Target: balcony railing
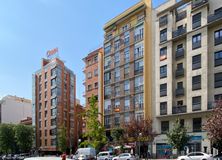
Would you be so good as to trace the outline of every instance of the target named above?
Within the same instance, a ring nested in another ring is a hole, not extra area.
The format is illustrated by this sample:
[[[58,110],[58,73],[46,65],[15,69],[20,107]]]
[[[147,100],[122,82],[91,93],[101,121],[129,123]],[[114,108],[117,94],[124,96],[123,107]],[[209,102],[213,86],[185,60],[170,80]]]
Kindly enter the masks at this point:
[[[192,48],[193,50],[201,47],[201,41],[198,41],[192,44]]]
[[[163,108],[165,109],[160,110],[160,115],[167,115],[167,107]]]
[[[217,88],[222,87],[222,81],[219,81],[215,82],[215,88]]]
[[[160,97],[166,96],[167,94],[167,90],[164,90],[160,91]]]
[[[137,42],[143,40],[143,34],[138,34],[134,36],[134,41]]]
[[[193,70],[201,68],[201,62],[197,62],[199,63],[194,63],[192,64],[192,68]]]
[[[208,103],[208,110],[209,110],[213,109],[217,107],[217,102],[213,101],[209,102]]]
[[[165,36],[161,36],[160,39],[160,43],[167,41],[167,35],[163,35]]]
[[[208,3],[208,0],[193,0],[192,3],[192,9],[194,9]]]
[[[179,68],[181,69],[177,69],[176,72],[176,77],[179,77],[184,76],[184,68]]]
[[[215,67],[218,66],[222,65],[222,59],[219,59],[215,60]]]
[[[136,75],[137,74],[143,73],[143,67],[140,68],[136,70],[134,70],[134,74]]]
[[[176,55],[175,56],[176,60],[181,59],[179,58],[184,58],[184,51],[185,53],[184,48],[182,48],[177,50],[176,51]]]
[[[187,112],[187,108],[186,105],[182,105],[184,106],[173,106],[172,110],[172,114],[176,114],[185,113]]]
[[[215,45],[217,45],[222,44],[222,37],[218,38],[216,38],[214,39],[215,43]]]
[[[136,93],[141,92],[143,92],[143,85],[139,85],[141,86],[136,86],[134,89]]]
[[[192,25],[193,30],[194,29],[200,27],[201,25],[201,20],[196,22],[195,21]]]
[[[197,83],[192,85],[192,90],[197,90],[201,89],[201,83]]]
[[[176,97],[181,96],[185,95],[184,94],[184,88],[177,88],[176,91]]]
[[[182,27],[184,28],[180,28],[175,31],[173,31],[172,36],[174,38],[176,38],[186,33],[187,31],[186,27]]]
[[[166,78],[167,76],[167,72],[162,73],[160,74],[160,78]]]
[[[217,12],[219,13],[215,13],[208,16],[208,23],[210,23],[218,20],[222,20],[222,12]]]

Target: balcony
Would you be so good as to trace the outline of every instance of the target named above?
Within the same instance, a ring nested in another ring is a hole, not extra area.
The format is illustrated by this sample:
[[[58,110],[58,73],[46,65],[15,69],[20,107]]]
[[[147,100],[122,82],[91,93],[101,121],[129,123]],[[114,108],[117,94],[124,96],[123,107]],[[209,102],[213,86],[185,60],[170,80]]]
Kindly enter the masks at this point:
[[[192,85],[192,90],[195,91],[193,90],[197,90],[201,89],[201,83],[197,83]]]
[[[136,75],[142,73],[143,73],[143,67],[140,68],[136,70],[134,70],[134,74]]]
[[[201,26],[201,19],[200,21],[194,22],[192,25],[192,29],[195,29]]]
[[[163,17],[165,18],[160,18],[159,21],[159,27],[163,27],[163,26],[167,25],[168,21],[167,17]]]
[[[213,102],[208,102],[208,110],[211,110],[217,107],[217,102],[211,101]]]
[[[198,7],[202,6],[208,3],[208,0],[193,0],[192,3],[192,9],[194,9]]]
[[[111,125],[109,124],[105,124],[105,129],[110,129],[111,127]]]
[[[184,68],[177,68],[176,71],[176,78],[184,76]]]
[[[196,41],[198,42],[192,43],[192,48],[193,50],[201,47],[201,41]]]
[[[208,16],[208,23],[211,23],[217,21],[222,20],[222,12],[217,12],[219,13],[215,13]]]
[[[177,22],[187,17],[187,12],[185,11],[182,12],[177,14],[176,17],[176,22]]]
[[[197,111],[201,110],[201,103],[197,103],[199,104],[193,104],[192,107],[192,111]]]
[[[160,97],[168,96],[167,95],[167,90],[161,90],[160,93]]]
[[[141,92],[143,92],[143,85],[139,85],[141,86],[135,86],[134,90],[135,90],[136,93]]]
[[[143,40],[143,34],[138,34],[134,36],[134,42],[137,42]]]
[[[180,48],[182,49],[177,49],[176,52],[175,56],[176,60],[183,58],[184,58],[184,52],[185,52],[184,48]]]
[[[176,38],[185,34],[187,31],[186,27],[181,27],[183,28],[180,28],[175,31],[173,31],[172,36],[174,38]]]
[[[172,110],[172,114],[177,114],[186,113],[187,112],[187,108],[186,105],[182,105],[184,106],[173,106]]]
[[[162,43],[166,41],[167,41],[167,35],[163,35],[165,36],[161,36],[160,39],[160,43]]]
[[[161,73],[160,76],[161,79],[164,78],[168,77],[167,76],[167,72],[163,72],[165,73]]]
[[[111,114],[113,112],[109,109],[105,109],[104,112],[106,114]]]
[[[177,88],[176,91],[176,97],[183,96],[184,96],[184,88]]]

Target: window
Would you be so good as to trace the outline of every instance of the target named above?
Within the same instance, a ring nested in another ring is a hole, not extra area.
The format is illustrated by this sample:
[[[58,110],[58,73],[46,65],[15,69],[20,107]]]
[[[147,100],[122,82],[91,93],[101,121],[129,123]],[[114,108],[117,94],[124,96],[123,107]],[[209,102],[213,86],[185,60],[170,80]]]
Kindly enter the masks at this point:
[[[57,110],[58,109],[54,108],[52,109],[51,110],[51,116],[56,116],[57,112]]]
[[[104,108],[105,114],[107,114],[111,112],[111,101],[109,100],[105,100],[104,103]]]
[[[136,94],[138,92],[142,92],[143,90],[143,82],[144,84],[143,80],[143,76],[137,76],[139,77],[135,77],[134,85],[135,89],[134,87]]]
[[[41,100],[41,98],[42,94],[40,92],[39,96],[39,100]]]
[[[214,76],[214,80],[215,84],[214,83],[215,88],[219,88],[222,87],[222,72],[218,73],[217,72]]]
[[[88,91],[91,91],[92,89],[92,85],[90,85],[92,84],[88,85],[87,89],[88,87]]]
[[[130,106],[130,97],[126,96],[128,97],[125,97],[124,102],[124,109],[125,111],[129,110]]]
[[[95,55],[94,60],[95,63],[98,62],[98,56],[96,56]]]
[[[92,74],[93,73],[89,72],[88,71],[87,76],[88,79],[92,78]]]
[[[167,59],[167,47],[163,47],[165,48],[161,48],[160,51],[160,61],[162,61],[166,59]]]
[[[134,51],[134,59],[137,59],[143,56],[143,51],[144,49],[143,42],[135,44]]]
[[[104,69],[106,70],[111,68],[111,57],[109,56],[110,57],[106,57],[104,60]]]
[[[201,132],[202,124],[202,122],[201,118],[193,118],[193,132]]]
[[[39,110],[41,110],[42,104],[43,103],[39,103]]]
[[[55,126],[56,124],[56,119],[51,119],[51,126]]]
[[[130,41],[130,32],[128,31],[124,33],[124,45],[127,46],[129,45]]]
[[[57,88],[53,88],[52,90],[51,88],[51,95],[52,97],[56,96],[56,94]]]
[[[167,115],[167,102],[161,102],[160,105],[160,115]]]
[[[47,98],[47,92],[46,90],[44,96],[45,94],[45,98]]]
[[[98,82],[97,82],[95,83],[94,84],[94,88],[98,88]]]
[[[193,22],[192,27],[193,29],[197,28],[201,26],[201,13],[199,13],[195,14],[192,18],[192,22],[193,20],[192,24]]]
[[[126,25],[122,26],[122,32],[123,32],[127,31],[130,27],[130,24],[124,24]]]
[[[52,99],[51,100],[51,106],[56,106],[57,102],[57,100],[58,99],[54,98]]]
[[[193,70],[201,68],[201,54],[197,55],[192,57],[192,68]]]
[[[110,86],[106,86],[104,89],[104,91],[105,99],[110,97],[111,95],[111,87]]]
[[[160,97],[167,96],[167,84],[165,83],[166,84],[161,84],[160,87]]]
[[[193,50],[201,47],[201,34],[196,34],[198,35],[194,35],[192,38],[192,48]]]
[[[166,14],[165,16],[160,17],[159,20],[159,26],[161,27],[167,24],[168,23],[168,19]]]
[[[120,107],[120,100],[119,99],[115,99],[115,107],[113,108],[117,109]],[[120,110],[117,110],[118,111]],[[116,111],[116,110],[115,110],[115,111]]]
[[[183,106],[183,100],[179,100],[181,101],[177,101],[177,106]]]
[[[55,86],[56,84],[56,78],[53,78],[51,81],[51,86]]]
[[[119,81],[120,79],[120,68],[116,68],[114,71],[114,75],[115,81]]]
[[[135,108],[138,110],[142,110],[143,108],[143,99],[144,101],[143,97],[143,93],[139,93],[141,94],[137,94],[134,96],[134,100]]]
[[[214,40],[215,46],[221,44],[222,44],[222,29],[215,31],[214,36]]]
[[[215,52],[214,57],[214,61],[215,67],[222,65],[222,49],[221,51]]]
[[[165,66],[161,66],[160,69],[160,78],[166,78],[167,76],[167,65],[163,65]]]
[[[95,69],[94,72],[94,76],[98,76],[98,69]]]
[[[39,75],[39,83],[41,83],[42,77],[42,75]]]
[[[106,72],[104,75],[104,84],[106,85],[110,83],[111,79],[111,72]]]
[[[56,139],[51,139],[51,146],[56,146]]]
[[[106,128],[110,128],[111,120],[110,116],[105,116],[104,119],[104,124]]]
[[[135,61],[134,68],[134,73],[137,74],[144,72],[143,71],[143,59],[142,59]]]
[[[124,116],[124,123],[129,123],[130,122],[130,118],[129,113],[125,113]]]
[[[120,96],[120,88],[121,87],[117,86],[114,88],[115,94],[115,96]]]
[[[47,117],[47,111],[45,111],[45,117]]]
[[[128,80],[126,81],[124,81],[124,90],[125,94],[129,94],[130,92],[130,81]]]
[[[114,50],[116,51],[120,49],[120,40],[118,39],[117,38],[114,42]]]
[[[160,42],[168,41],[167,40],[167,29],[164,29],[160,31]]]
[[[41,112],[39,112],[39,119],[41,119]]]
[[[166,134],[169,130],[169,121],[161,121],[161,132],[162,134]]]
[[[197,90],[201,89],[201,75],[196,76],[192,77],[192,90],[195,91],[193,90]]]
[[[130,69],[129,68],[129,64],[126,64],[124,67],[124,78],[129,78]]]
[[[56,67],[55,67],[51,69],[51,76],[55,76],[56,74]]]
[[[144,29],[143,25],[140,25],[136,27],[134,33],[134,41],[137,42],[143,39]]]
[[[114,118],[114,122],[115,126],[119,126],[120,124],[120,115],[118,114],[116,114]]]
[[[45,127],[47,127],[47,120],[45,120]]]
[[[45,139],[45,146],[47,146],[47,139]]]
[[[144,14],[140,14],[142,15],[138,15],[137,18],[137,23],[143,22],[145,17]]]
[[[114,60],[115,66],[121,65],[120,64],[120,53],[118,52],[117,53],[116,52],[114,56]]]
[[[196,96],[198,97],[193,97],[192,100],[192,110],[195,111],[201,110],[201,96]]]
[[[130,61],[130,51],[129,47],[128,47],[124,49],[124,62],[126,63]]]
[[[184,119],[180,119],[180,126],[183,127],[184,127],[184,122],[185,124]]]
[[[47,101],[45,101],[45,102],[44,105],[45,103],[45,108],[47,108]]]
[[[104,52],[105,56],[110,54],[111,52],[111,43],[108,43],[104,45]]]
[[[45,72],[45,79],[47,79],[47,72]]]

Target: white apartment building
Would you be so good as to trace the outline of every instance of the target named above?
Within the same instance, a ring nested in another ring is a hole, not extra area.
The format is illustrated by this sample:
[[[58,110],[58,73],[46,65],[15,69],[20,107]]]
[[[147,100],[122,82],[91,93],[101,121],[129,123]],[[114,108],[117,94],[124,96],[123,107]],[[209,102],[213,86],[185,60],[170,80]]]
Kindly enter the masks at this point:
[[[158,135],[154,141],[153,152],[160,158],[164,156],[164,150],[169,148],[172,152],[172,147],[167,144],[167,139],[165,133],[171,129],[176,119],[179,118],[182,125],[186,126],[191,137],[188,146],[191,151],[201,151],[209,153],[215,152],[212,148],[206,132],[202,129],[202,125],[204,124],[212,109],[215,105],[215,101],[222,98],[222,0],[170,0],[155,9],[155,46],[155,106],[153,110],[154,125]]]
[[[29,100],[27,99],[9,95],[4,97],[0,100],[0,123],[5,123],[10,124],[8,123],[15,124],[19,124],[20,122],[28,117],[32,117],[32,107],[31,100]]]

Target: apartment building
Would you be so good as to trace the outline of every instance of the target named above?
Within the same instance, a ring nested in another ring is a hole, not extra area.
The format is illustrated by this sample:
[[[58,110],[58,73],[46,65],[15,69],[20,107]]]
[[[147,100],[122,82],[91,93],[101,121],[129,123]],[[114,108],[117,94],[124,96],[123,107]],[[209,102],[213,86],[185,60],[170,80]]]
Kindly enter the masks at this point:
[[[155,129],[159,135],[156,138],[154,142],[153,152],[156,153],[159,159],[164,154],[164,150],[172,148],[167,143],[167,141],[165,133],[171,129],[176,119],[179,118],[182,125],[186,126],[191,137],[188,146],[191,151],[203,151],[209,153],[213,152],[210,142],[207,137],[206,132],[202,129],[202,125],[204,124],[212,109],[215,105],[215,101],[222,98],[222,22],[222,5],[221,0],[182,0],[178,1],[174,0],[170,0],[161,5],[154,10],[156,16],[155,25],[155,40],[155,66],[156,72],[155,80],[156,84],[155,95],[155,106],[154,115]]]
[[[75,122],[76,108],[76,78],[74,73],[69,69],[65,65],[63,61],[55,57],[51,59],[42,59],[41,69],[37,71],[33,74],[33,115],[32,120],[36,130],[36,146],[40,151],[47,152],[54,152],[58,151],[57,145],[58,143],[57,133],[62,126],[64,126],[67,132],[67,149],[75,150],[78,142],[76,137],[77,131],[75,126],[77,122]]]
[[[19,97],[10,95],[3,97],[0,101],[0,123],[4,123],[8,124],[12,123],[13,124],[19,124],[21,120],[26,119],[24,118],[31,117],[32,115],[32,105],[31,100],[24,98]]]
[[[138,120],[143,119],[151,118],[151,107],[152,103],[151,98],[151,89],[152,73],[151,68],[152,64],[151,45],[151,0],[142,0],[105,24],[104,28],[105,34],[104,47],[103,68],[101,71],[101,88],[104,92],[101,91],[99,95],[100,108],[103,114],[103,121],[106,129],[107,137],[110,137],[110,130],[124,125],[125,124],[130,122],[134,118]]]
[[[99,66],[99,61],[98,63],[99,57],[103,54],[103,50],[102,48],[98,48],[87,55],[83,60],[85,64],[84,72],[85,76],[85,78],[84,83],[83,83],[85,87],[85,91],[84,96],[86,101],[85,102],[85,107],[88,108],[89,106],[89,101],[92,96],[93,95],[97,97],[98,100],[98,96],[99,92],[98,93],[99,84],[98,79],[99,81],[99,68],[102,68],[100,67]]]

